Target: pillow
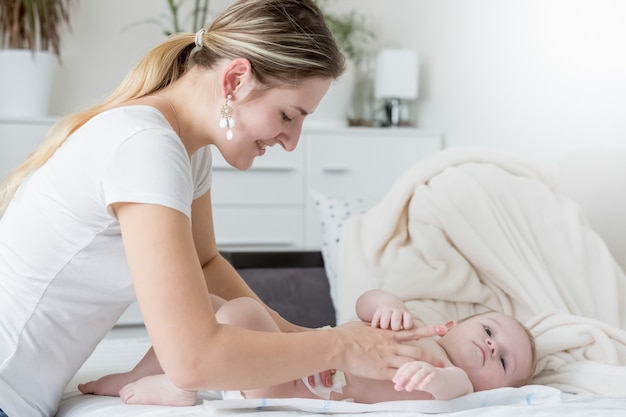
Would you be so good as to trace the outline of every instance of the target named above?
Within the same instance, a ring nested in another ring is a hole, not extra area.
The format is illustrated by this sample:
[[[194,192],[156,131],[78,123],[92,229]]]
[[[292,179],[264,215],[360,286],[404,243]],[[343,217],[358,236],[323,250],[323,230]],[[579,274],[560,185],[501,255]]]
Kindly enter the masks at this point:
[[[344,199],[327,196],[317,191],[313,190],[311,193],[320,220],[322,240],[321,245],[321,251],[324,262],[324,267],[329,283],[331,300],[336,311],[337,307],[336,293],[337,289],[337,275],[339,264],[339,245],[343,226],[346,220],[355,215],[363,214],[378,202],[374,200],[356,199]]]

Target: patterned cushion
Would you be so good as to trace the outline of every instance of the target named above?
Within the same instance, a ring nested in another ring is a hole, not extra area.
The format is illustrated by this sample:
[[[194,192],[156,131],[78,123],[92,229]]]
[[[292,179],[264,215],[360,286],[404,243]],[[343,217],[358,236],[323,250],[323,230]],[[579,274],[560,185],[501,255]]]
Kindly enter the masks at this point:
[[[373,200],[357,199],[344,199],[327,196],[317,191],[312,191],[313,200],[319,215],[322,234],[322,241],[321,252],[324,259],[324,265],[329,282],[331,298],[335,307],[336,305],[336,287],[339,257],[339,244],[343,226],[346,220],[352,216],[364,213],[377,202]]]

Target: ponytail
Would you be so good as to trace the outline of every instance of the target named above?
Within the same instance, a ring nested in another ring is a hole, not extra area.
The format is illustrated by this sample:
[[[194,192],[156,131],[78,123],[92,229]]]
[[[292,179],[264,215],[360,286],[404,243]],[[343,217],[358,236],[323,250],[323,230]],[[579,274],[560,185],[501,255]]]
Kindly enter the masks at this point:
[[[78,113],[64,117],[54,125],[38,148],[16,169],[10,174],[0,188],[0,213],[2,213],[17,190],[28,176],[47,161],[69,136],[95,116],[127,101],[143,97],[165,88],[180,78],[192,65],[211,70],[220,60],[243,57],[249,60],[254,75],[258,82],[270,88],[282,85],[296,85],[300,80],[314,77],[334,79],[341,75],[345,67],[345,60],[327,26],[319,7],[311,0],[239,0],[218,16],[209,27],[195,34],[180,34],[172,36],[145,55],[128,74],[117,89],[99,104]]]

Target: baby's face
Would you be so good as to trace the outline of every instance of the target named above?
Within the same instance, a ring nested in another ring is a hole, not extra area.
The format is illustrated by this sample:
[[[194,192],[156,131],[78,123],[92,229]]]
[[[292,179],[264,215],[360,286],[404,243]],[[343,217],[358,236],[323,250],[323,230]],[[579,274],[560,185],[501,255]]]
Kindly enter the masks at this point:
[[[473,385],[475,391],[479,391],[502,387],[512,387],[519,386],[529,378],[532,371],[532,350],[531,343],[525,330],[513,319],[501,313],[486,313],[465,320],[451,328],[439,341],[440,345],[445,349],[452,363],[466,371]]]

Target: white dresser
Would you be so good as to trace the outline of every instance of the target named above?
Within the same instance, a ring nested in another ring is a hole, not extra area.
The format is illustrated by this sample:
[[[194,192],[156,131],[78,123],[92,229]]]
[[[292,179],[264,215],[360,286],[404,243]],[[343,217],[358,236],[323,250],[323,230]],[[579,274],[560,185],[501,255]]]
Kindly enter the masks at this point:
[[[227,164],[217,150],[213,149],[214,161],[212,195],[214,206],[215,228],[218,246],[228,249],[242,249],[248,247],[275,249],[318,249],[321,243],[319,222],[312,200],[310,190],[316,190],[328,196],[343,198],[360,198],[371,200],[382,198],[396,179],[413,163],[441,149],[442,145],[440,133],[410,128],[321,128],[309,127],[304,130],[298,147],[290,154],[278,146],[268,148],[265,155],[256,159],[252,167],[246,171],[238,171]],[[28,120],[0,119],[0,179],[4,179],[38,144],[55,120],[54,118]]]
[[[295,151],[288,153],[277,146],[270,148],[264,156],[256,159],[251,170],[239,172],[227,165],[215,149],[212,193],[217,243],[222,248],[270,247],[277,250],[302,248],[319,249],[321,242],[319,222],[310,191],[315,190],[332,197],[373,200],[382,198],[396,179],[415,162],[441,149],[442,141],[438,132],[406,128],[306,128],[303,132],[301,141]]]
[[[48,130],[57,119],[52,118],[30,119],[6,119],[0,118],[0,181],[4,181],[9,172],[18,166],[37,146],[42,140]]]
[[[267,148],[264,156],[256,158],[251,169],[244,171],[238,171],[227,164],[217,149],[213,147],[213,168],[212,195],[215,230],[218,245],[235,248],[264,246],[280,248],[285,248],[302,246],[304,239],[304,210],[305,148],[299,145],[294,151],[288,153],[278,146]]]

